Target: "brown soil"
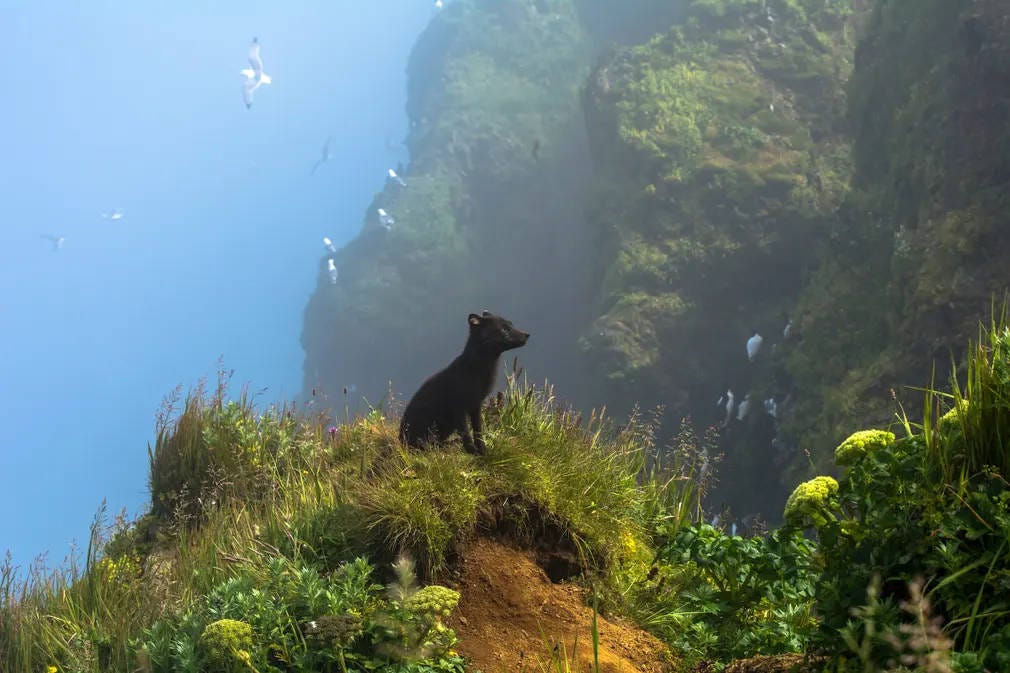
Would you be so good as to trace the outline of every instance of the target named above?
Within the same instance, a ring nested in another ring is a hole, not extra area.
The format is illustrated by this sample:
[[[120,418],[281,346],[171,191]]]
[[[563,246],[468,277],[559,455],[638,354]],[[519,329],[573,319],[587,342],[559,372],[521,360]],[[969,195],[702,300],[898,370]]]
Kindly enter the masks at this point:
[[[552,646],[563,643],[570,659],[578,662],[570,669],[575,673],[592,671],[592,610],[585,604],[585,590],[571,583],[553,584],[535,560],[533,552],[515,548],[482,537],[466,547],[455,570],[442,583],[460,591],[460,603],[449,622],[461,641],[458,650],[472,660],[472,667],[487,673],[534,673],[549,665]],[[672,670],[673,659],[665,645],[651,635],[637,628],[601,617],[598,621],[600,670],[604,673],[665,673]]]

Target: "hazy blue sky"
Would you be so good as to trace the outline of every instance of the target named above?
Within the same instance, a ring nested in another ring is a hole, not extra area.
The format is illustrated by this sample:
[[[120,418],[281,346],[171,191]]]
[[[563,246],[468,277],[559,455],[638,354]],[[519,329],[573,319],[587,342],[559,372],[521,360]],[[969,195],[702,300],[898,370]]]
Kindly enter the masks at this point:
[[[435,10],[429,0],[364,0],[165,2],[37,0],[0,0],[0,131],[0,428],[0,554],[9,547],[22,565],[46,549],[51,563],[63,559],[72,538],[86,544],[88,524],[104,496],[113,512],[125,506],[133,513],[147,503],[147,447],[162,398],[180,383],[188,387],[215,371],[218,355],[235,371],[235,382],[268,389],[261,401],[295,397],[300,386],[302,354],[299,342],[303,308],[315,283],[324,234],[340,245],[356,232],[365,207],[398,157],[384,142],[405,136],[405,68],[409,50]],[[251,111],[242,102],[240,73],[253,35],[260,39],[264,69],[275,81],[257,91]],[[334,137],[330,162],[308,176],[328,134]],[[66,236],[63,250],[54,253],[42,234]],[[126,216],[116,223],[101,219],[101,214],[118,207]]]

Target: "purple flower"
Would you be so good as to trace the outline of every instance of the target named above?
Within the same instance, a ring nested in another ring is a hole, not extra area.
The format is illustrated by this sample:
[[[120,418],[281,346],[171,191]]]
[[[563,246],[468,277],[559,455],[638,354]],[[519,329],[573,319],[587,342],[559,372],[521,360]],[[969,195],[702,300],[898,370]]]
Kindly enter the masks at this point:
[[[338,428],[335,426],[330,426],[327,431],[331,440],[331,441],[335,441],[338,433]]]

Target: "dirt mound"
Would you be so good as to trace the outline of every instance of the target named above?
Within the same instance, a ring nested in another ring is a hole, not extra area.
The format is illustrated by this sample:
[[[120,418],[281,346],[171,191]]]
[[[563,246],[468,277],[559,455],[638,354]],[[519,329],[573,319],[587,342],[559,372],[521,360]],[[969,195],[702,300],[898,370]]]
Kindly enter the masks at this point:
[[[482,537],[466,547],[454,572],[442,582],[461,592],[460,604],[449,622],[461,640],[459,651],[473,660],[473,666],[486,673],[541,671],[538,662],[548,664],[551,655],[545,637],[552,643],[563,643],[570,657],[577,637],[574,671],[591,670],[593,660],[591,627],[593,610],[586,606],[584,589],[572,584],[554,584],[537,564],[531,551],[519,550]],[[637,628],[599,617],[598,624],[600,639],[600,670],[605,673],[662,673],[672,670],[673,659],[665,645],[651,635]]]

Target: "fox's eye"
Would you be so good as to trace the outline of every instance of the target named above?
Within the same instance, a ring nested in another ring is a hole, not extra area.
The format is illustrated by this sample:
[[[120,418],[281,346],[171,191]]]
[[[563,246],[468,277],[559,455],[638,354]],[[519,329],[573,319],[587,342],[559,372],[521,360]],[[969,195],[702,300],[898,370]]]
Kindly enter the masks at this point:
[[[509,334],[509,330],[507,327],[503,327],[501,331],[502,331],[502,334],[507,336]]]

